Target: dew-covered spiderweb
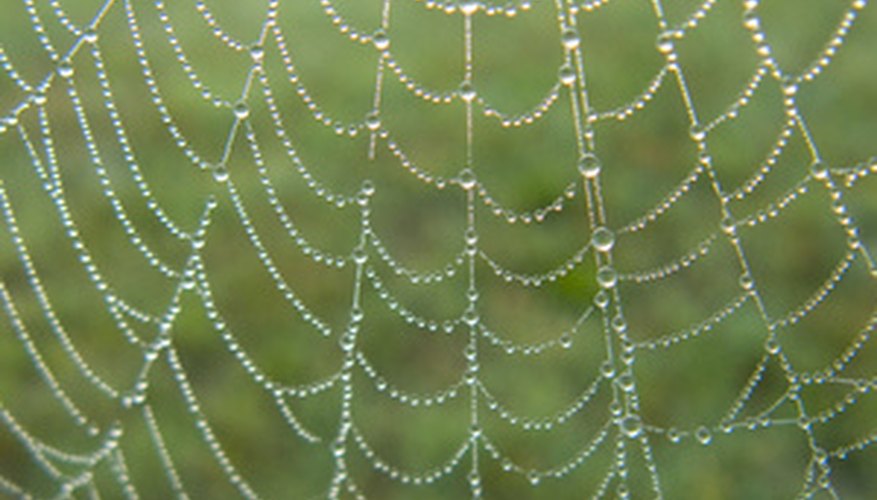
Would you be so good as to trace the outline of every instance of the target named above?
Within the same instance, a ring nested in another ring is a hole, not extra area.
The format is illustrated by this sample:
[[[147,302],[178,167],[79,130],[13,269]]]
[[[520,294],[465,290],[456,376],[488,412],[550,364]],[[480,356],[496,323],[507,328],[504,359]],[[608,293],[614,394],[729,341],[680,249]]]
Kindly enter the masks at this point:
[[[15,498],[869,498],[877,489],[877,345],[877,44],[877,11],[864,0],[1,0],[0,21],[0,494]]]

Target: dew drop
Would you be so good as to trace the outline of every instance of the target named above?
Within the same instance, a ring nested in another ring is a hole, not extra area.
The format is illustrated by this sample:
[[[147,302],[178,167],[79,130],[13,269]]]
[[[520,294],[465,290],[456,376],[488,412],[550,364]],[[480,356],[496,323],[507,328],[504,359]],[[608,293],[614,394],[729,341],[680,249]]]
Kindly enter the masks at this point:
[[[781,347],[779,343],[775,339],[771,338],[765,342],[765,348],[768,353],[772,355],[776,355],[781,351]]]
[[[376,131],[380,129],[381,123],[379,115],[377,111],[374,111],[369,113],[366,117],[365,122],[366,127],[371,131]]]
[[[675,45],[676,32],[672,30],[668,30],[663,32],[659,34],[656,44],[656,48],[661,54],[668,55],[674,51]]]
[[[742,289],[746,291],[751,291],[754,287],[754,281],[752,277],[748,272],[744,272],[739,279],[739,284]]]
[[[581,41],[579,35],[578,31],[572,27],[568,27],[562,32],[561,39],[562,45],[568,50],[573,50],[579,47]]]
[[[623,413],[623,408],[620,402],[614,399],[609,405],[609,411],[612,416],[619,417]]]
[[[830,174],[829,168],[824,162],[820,160],[816,160],[811,164],[810,169],[811,174],[814,179],[821,180],[825,180],[829,178]]]
[[[624,372],[626,373],[621,374],[617,379],[618,386],[625,392],[633,392],[635,385],[633,374],[629,372]]]
[[[560,346],[565,349],[571,349],[573,342],[572,335],[568,332],[564,332],[561,336],[559,340]]]
[[[479,317],[477,312],[474,307],[469,307],[463,314],[462,319],[464,323],[471,327],[473,327],[477,325],[479,321]]]
[[[224,183],[228,181],[230,176],[229,172],[227,168],[224,164],[217,164],[212,167],[212,176],[217,182]]]
[[[250,111],[249,107],[246,102],[240,101],[235,104],[233,108],[233,112],[235,116],[238,120],[244,120],[249,117]]]
[[[600,371],[602,376],[607,379],[611,379],[615,374],[615,369],[614,365],[611,361],[607,360],[601,364]]]
[[[82,38],[85,43],[93,44],[98,41],[98,35],[96,31],[93,27],[87,27],[83,32]]]
[[[748,29],[753,31],[759,29],[760,25],[760,19],[755,11],[748,11],[743,14],[743,23],[744,27]]]
[[[367,253],[363,247],[357,247],[352,254],[352,259],[355,264],[360,265],[364,264],[368,259]]]
[[[597,273],[597,281],[600,287],[607,289],[615,287],[617,283],[618,277],[616,271],[612,267],[607,265],[600,268]]]
[[[471,227],[466,229],[465,236],[465,244],[472,246],[476,245],[478,241],[478,234],[475,228]]]
[[[458,184],[465,190],[469,191],[473,189],[477,185],[477,180],[474,173],[471,169],[467,167],[460,172],[457,179]]]
[[[678,429],[674,428],[670,428],[667,432],[667,436],[670,441],[670,442],[675,444],[680,442],[682,438],[681,434]]]
[[[736,222],[732,216],[726,215],[720,222],[721,231],[730,236],[734,235],[736,231]]]
[[[264,47],[259,44],[255,44],[250,47],[249,52],[251,59],[256,63],[261,63],[264,59],[265,54]]]
[[[372,37],[372,41],[375,47],[376,48],[381,51],[385,51],[389,48],[390,44],[390,40],[385,31],[383,30],[379,30],[374,33]]]
[[[618,424],[621,431],[623,433],[629,438],[637,438],[642,432],[642,420],[638,415],[632,414],[628,414],[621,419]]]
[[[695,435],[696,439],[703,445],[709,445],[712,441],[713,437],[711,431],[707,427],[701,426],[696,430]]]
[[[589,152],[584,154],[579,160],[578,167],[580,174],[589,179],[593,179],[597,177],[601,171],[602,165],[598,157],[594,154]]]
[[[47,97],[45,92],[41,91],[38,91],[31,96],[32,103],[38,106],[44,106],[47,102]]]
[[[592,234],[591,243],[597,251],[604,252],[608,252],[613,248],[615,241],[615,236],[613,232],[607,228],[603,226],[596,228]]]
[[[58,73],[62,78],[69,79],[73,77],[74,73],[74,69],[72,64],[69,60],[65,59],[58,63],[57,69]]]
[[[481,6],[480,2],[476,0],[462,0],[459,4],[459,8],[462,13],[467,16],[470,16],[476,13]]]
[[[576,74],[574,68],[569,64],[565,64],[560,67],[558,75],[559,79],[562,84],[567,86],[571,86],[575,83],[576,79]]]
[[[475,100],[477,94],[475,89],[472,83],[467,80],[462,83],[457,93],[464,102],[471,102]]]
[[[604,290],[601,290],[596,293],[594,297],[594,301],[595,305],[601,309],[605,309],[609,305],[610,297],[608,293]]]

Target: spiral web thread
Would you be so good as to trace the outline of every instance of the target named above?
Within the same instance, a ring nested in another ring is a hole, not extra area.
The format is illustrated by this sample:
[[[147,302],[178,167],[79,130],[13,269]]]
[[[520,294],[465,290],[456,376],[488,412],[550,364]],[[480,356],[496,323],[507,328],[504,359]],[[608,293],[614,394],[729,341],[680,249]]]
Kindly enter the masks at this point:
[[[371,112],[349,123],[325,110],[294,64],[296,52],[279,20],[287,10],[280,0],[258,7],[264,18],[257,38],[240,41],[203,0],[191,2],[202,23],[185,29],[209,31],[228,51],[251,58],[239,95],[229,97],[210,87],[188,56],[170,7],[161,1],[106,0],[86,23],[77,23],[60,0],[22,0],[26,22],[54,67],[35,80],[18,69],[20,55],[0,47],[0,67],[10,90],[0,113],[3,160],[0,199],[4,234],[17,258],[5,266],[0,291],[5,318],[4,335],[13,336],[49,391],[88,447],[56,446],[52,435],[16,415],[16,394],[5,391],[0,413],[3,428],[26,453],[56,497],[147,496],[154,485],[138,483],[129,471],[125,424],[92,410],[69,393],[70,380],[54,373],[60,355],[75,366],[77,383],[88,385],[120,412],[137,413],[170,489],[182,498],[188,491],[185,460],[163,433],[150,375],[157,365],[170,370],[195,431],[230,485],[246,498],[260,498],[260,486],[240,470],[202,404],[177,344],[188,332],[178,324],[188,297],[197,298],[216,335],[250,377],[252,387],[270,397],[293,433],[280,438],[301,440],[310,452],[329,455],[333,468],[321,496],[370,496],[350,467],[351,456],[363,457],[377,474],[422,489],[463,476],[471,497],[491,496],[484,467],[498,464],[504,475],[521,477],[537,490],[547,483],[568,481],[600,452],[611,454],[589,496],[664,497],[667,478],[654,448],[657,442],[714,444],[719,440],[773,428],[794,427],[804,439],[806,460],[798,488],[799,495],[840,497],[832,468],[873,449],[877,428],[865,428],[844,444],[826,448],[817,432],[873,397],[877,377],[847,370],[870,345],[877,315],[872,309],[835,359],[818,370],[802,371],[788,355],[779,336],[828,302],[842,282],[857,274],[873,285],[877,272],[867,241],[875,227],[861,227],[847,201],[847,192],[877,172],[874,158],[851,165],[832,165],[824,159],[797,98],[840,57],[859,17],[868,13],[867,0],[850,0],[829,40],[803,71],[789,74],[775,56],[755,0],[743,0],[741,24],[751,38],[758,62],[747,83],[717,117],[699,115],[677,47],[700,28],[721,0],[704,0],[680,22],[667,20],[660,0],[649,3],[658,28],[654,49],[665,61],[633,101],[612,109],[602,108],[588,96],[588,34],[578,28],[582,19],[623,0],[528,2],[497,5],[485,1],[379,0],[380,26],[360,26],[345,18],[343,3],[318,2],[342,40],[373,50],[376,69]],[[368,177],[353,193],[341,194],[321,180],[320,165],[304,164],[289,122],[312,119],[344,138],[368,137],[369,158],[387,151],[407,175],[431,190],[460,192],[466,201],[462,248],[447,264],[430,272],[408,268],[372,223],[372,205],[382,192]],[[319,335],[336,340],[342,362],[329,376],[300,385],[286,385],[250,354],[225,319],[203,257],[218,209],[229,207],[266,272],[289,307]],[[640,400],[646,386],[635,372],[640,353],[672,354],[672,348],[705,336],[744,310],[757,311],[761,353],[722,419],[680,429],[643,416]],[[602,187],[615,166],[601,162],[599,124],[626,121],[648,109],[658,92],[669,87],[679,92],[696,154],[694,166],[660,202],[628,224],[612,227]],[[571,182],[546,205],[525,212],[506,207],[479,176],[476,119],[490,119],[509,130],[530,127],[568,102],[579,161],[569,167]],[[128,367],[128,379],[116,380],[101,372],[56,308],[18,214],[31,196],[49,199],[81,266],[122,338],[139,353],[139,365]],[[803,303],[780,315],[768,313],[763,288],[747,256],[747,231],[780,220],[789,208],[816,192],[829,195],[823,209],[845,236],[843,256]],[[104,32],[109,22],[122,22],[148,95],[171,142],[216,190],[204,198],[196,223],[180,224],[162,204],[130,136],[138,129],[118,111],[118,91],[105,63]],[[555,82],[538,104],[521,114],[503,112],[480,91],[474,26],[481,18],[512,19],[553,4],[561,61]],[[521,417],[494,393],[480,374],[482,350],[493,345],[506,357],[568,350],[587,327],[602,331],[605,355],[579,396],[550,418]],[[466,436],[444,463],[419,471],[382,457],[357,420],[353,379],[364,375],[384,397],[414,408],[436,408],[462,398],[469,409]],[[149,268],[173,284],[161,307],[143,308],[116,289],[77,223],[79,215],[68,201],[69,174],[58,129],[75,130],[97,175],[101,199]],[[379,298],[405,323],[427,335],[463,335],[465,367],[457,383],[428,394],[407,392],[358,347],[370,311],[363,305],[366,293]],[[646,338],[637,337],[627,325],[625,287],[646,287],[689,272],[719,244],[731,249],[740,284],[725,304],[688,329]],[[509,286],[538,289],[563,279],[589,262],[593,260],[594,293],[580,300],[586,307],[568,331],[537,343],[518,343],[487,327],[482,315],[476,270],[491,271]],[[384,117],[384,85],[393,80],[415,97],[439,107],[462,107],[465,111],[465,165],[448,177],[417,165]],[[584,245],[553,270],[534,274],[511,271],[482,247],[481,215],[512,225],[535,226],[571,209],[582,196],[589,235]],[[458,88],[441,92],[412,76],[394,55],[393,7],[405,2],[462,22],[463,66]],[[297,290],[308,285],[284,273],[248,210],[241,183],[247,175],[255,176],[289,243],[323,269],[350,271],[350,304],[342,327],[315,312]],[[705,186],[721,210],[710,233],[694,248],[655,270],[616,271],[615,253],[627,237],[648,229],[683,203],[697,185]],[[318,248],[296,224],[269,172],[265,139],[253,124],[257,110],[264,110],[295,177],[334,211],[356,214],[360,229],[355,246],[337,254]],[[710,154],[711,134],[737,119],[761,89],[772,86],[781,90],[785,123],[769,154],[736,189],[723,186],[720,165]],[[598,405],[597,394],[607,394],[604,422],[570,458],[554,465],[535,469],[508,456],[483,423],[487,414],[528,432],[551,432]],[[162,43],[205,103],[227,113],[232,120],[218,157],[196,147],[179,122],[180,111],[169,105],[151,46]],[[454,318],[443,320],[420,315],[394,294],[390,278],[401,278],[417,288],[461,277],[466,283],[465,305]],[[809,158],[790,190],[755,209],[737,207],[767,183],[792,136],[803,138]],[[174,264],[149,239],[113,184],[122,173],[128,176],[150,217],[186,256]],[[329,435],[310,429],[292,402],[337,393],[337,424]],[[780,369],[786,385],[762,410],[747,416],[747,408],[771,367]],[[824,409],[808,408],[803,392],[818,386],[842,387],[844,395]],[[16,497],[34,496],[29,479],[0,474],[0,491]],[[310,114],[289,116],[273,88],[288,85]],[[51,332],[57,356],[44,356],[30,329],[38,321]],[[42,190],[28,195],[10,180],[28,167]],[[95,73],[100,97],[89,101],[79,77],[87,69]],[[68,122],[54,121],[49,106],[68,106]],[[111,124],[112,137],[98,137],[95,116]],[[23,311],[17,293],[35,296],[35,306]],[[140,26],[148,15],[161,29],[147,34]],[[236,148],[248,157],[249,170],[232,160]],[[632,467],[645,470],[645,485],[631,479]],[[107,473],[116,483],[101,483],[96,476]],[[268,54],[277,54],[277,64],[270,68]]]

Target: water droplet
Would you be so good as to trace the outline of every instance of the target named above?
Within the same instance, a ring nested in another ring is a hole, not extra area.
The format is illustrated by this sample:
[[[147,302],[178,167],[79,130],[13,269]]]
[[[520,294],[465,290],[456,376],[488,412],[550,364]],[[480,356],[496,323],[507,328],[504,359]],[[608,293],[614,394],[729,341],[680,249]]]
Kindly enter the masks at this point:
[[[730,236],[734,235],[736,231],[736,220],[730,215],[726,215],[720,222],[721,231]]]
[[[674,30],[668,30],[659,34],[656,44],[657,50],[662,54],[667,55],[673,52],[675,47],[675,40],[677,36],[677,32]]]
[[[346,447],[344,441],[338,441],[333,444],[333,456],[336,458],[343,458],[346,453]]]
[[[469,434],[472,439],[476,440],[480,438],[482,433],[481,427],[477,424],[472,424],[470,427]]]
[[[31,96],[32,103],[38,106],[44,106],[47,102],[47,97],[45,91],[38,91]]]
[[[559,79],[562,84],[567,86],[571,86],[575,83],[576,79],[576,74],[574,69],[572,65],[568,64],[565,64],[560,67],[558,75]]]
[[[701,426],[696,430],[695,435],[696,439],[703,445],[709,445],[712,441],[713,438],[712,433],[707,427]]]
[[[228,181],[230,176],[229,172],[227,168],[224,164],[217,164],[212,167],[212,175],[214,179],[218,182],[223,183]]]
[[[594,301],[595,305],[601,309],[605,309],[609,305],[610,297],[608,293],[604,290],[601,290],[596,293],[594,297]]]
[[[476,91],[471,81],[466,80],[462,83],[458,91],[458,94],[463,101],[468,102],[472,102],[477,97]]]
[[[361,193],[367,197],[371,197],[375,192],[375,187],[374,183],[370,180],[364,180],[361,187]]]
[[[381,51],[385,51],[389,48],[390,44],[390,40],[385,31],[383,30],[378,30],[372,35],[372,40],[375,47],[376,48]]]
[[[265,54],[264,47],[260,44],[255,44],[250,47],[249,52],[251,59],[256,63],[261,63],[264,59]]]
[[[609,411],[612,416],[619,417],[623,411],[623,407],[619,400],[613,400],[609,405]]]
[[[474,173],[471,169],[467,167],[460,172],[457,179],[457,182],[463,189],[468,191],[473,189],[477,185],[477,180]]]
[[[603,226],[596,228],[592,234],[591,243],[597,251],[604,252],[608,252],[613,248],[615,241],[615,237],[614,232]]]
[[[618,424],[621,431],[623,433],[629,438],[637,438],[642,432],[642,420],[638,415],[632,414],[628,414],[621,419]]]
[[[823,180],[828,179],[830,175],[830,171],[826,163],[820,160],[816,160],[811,164],[810,169],[811,174],[815,179],[819,180]]]
[[[579,160],[578,165],[579,172],[586,178],[593,179],[599,175],[602,167],[600,160],[595,154],[589,152],[584,154]]]
[[[634,377],[632,373],[628,371],[618,376],[617,381],[619,387],[625,392],[632,392],[635,387],[635,382]]]
[[[695,124],[690,127],[689,134],[692,139],[698,142],[702,142],[706,137],[706,130],[701,124]]]
[[[565,332],[560,336],[559,342],[562,348],[567,349],[571,349],[573,342],[572,336],[569,332]]]
[[[541,477],[538,472],[534,471],[529,471],[527,475],[529,481],[531,485],[536,486],[540,483]]]
[[[600,371],[602,376],[607,379],[611,379],[615,374],[615,369],[614,365],[611,361],[607,360],[601,364]]]
[[[561,41],[563,46],[568,50],[573,50],[579,47],[580,43],[580,37],[578,31],[573,27],[569,27],[564,29],[561,36]]]
[[[469,472],[467,477],[469,482],[472,487],[477,487],[480,483],[480,477],[477,471],[473,470]]]
[[[750,30],[757,30],[760,26],[760,19],[755,11],[748,11],[743,14],[743,23],[744,27]]]
[[[480,2],[476,0],[461,0],[459,3],[459,9],[465,16],[470,16],[476,13],[481,6]]]
[[[781,347],[777,340],[773,338],[769,338],[765,343],[765,348],[768,353],[772,355],[776,355],[781,351]]]
[[[614,331],[619,334],[624,333],[627,329],[627,325],[626,321],[622,315],[618,314],[612,318],[611,322],[611,326]],[[626,349],[625,352],[629,352]]]
[[[754,288],[754,281],[752,277],[747,271],[741,274],[739,280],[739,284],[742,289],[749,291]]]
[[[612,288],[616,286],[618,278],[616,271],[612,267],[607,265],[600,268],[597,273],[597,281],[600,287],[605,288]]]
[[[235,116],[238,120],[244,120],[249,117],[250,111],[249,107],[247,103],[243,101],[240,101],[235,104],[233,108],[233,112]]]
[[[667,430],[667,436],[670,441],[670,442],[675,444],[680,442],[682,437],[680,432],[675,428],[671,428]]]
[[[98,41],[98,35],[96,31],[93,27],[88,27],[83,31],[82,38],[85,43],[93,44]]]
[[[478,236],[477,232],[474,227],[471,227],[466,229],[465,236],[465,244],[474,246],[478,241]]]
[[[368,129],[372,131],[376,131],[380,129],[381,125],[380,117],[377,111],[373,111],[367,115],[365,120],[365,124]]]
[[[357,247],[352,254],[352,259],[355,264],[360,265],[364,264],[368,259],[367,253],[363,247]]]
[[[479,321],[479,315],[474,307],[469,307],[463,314],[462,319],[464,323],[471,327],[473,327],[477,325]]]
[[[62,78],[69,79],[73,77],[74,73],[74,68],[72,64],[69,60],[65,59],[58,63],[57,69],[58,73]]]

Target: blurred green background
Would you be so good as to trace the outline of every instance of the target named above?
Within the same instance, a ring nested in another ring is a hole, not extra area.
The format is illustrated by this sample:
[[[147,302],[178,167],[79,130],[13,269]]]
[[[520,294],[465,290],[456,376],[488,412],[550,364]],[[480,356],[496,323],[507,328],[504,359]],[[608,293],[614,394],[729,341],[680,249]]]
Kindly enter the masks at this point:
[[[155,3],[134,0],[112,4],[97,31],[99,49],[131,147],[156,200],[181,228],[193,230],[209,197],[218,201],[201,255],[218,310],[245,350],[273,380],[290,385],[314,383],[338,371],[343,357],[337,341],[349,319],[355,267],[329,268],[308,257],[291,241],[269,203],[242,129],[232,138],[233,111],[201,99],[176,59]],[[478,202],[475,215],[480,249],[508,270],[540,274],[563,263],[590,239],[568,89],[535,124],[511,129],[480,113],[486,103],[513,116],[531,110],[554,85],[564,57],[554,2],[538,1],[515,17],[473,15],[474,84],[479,96],[473,126],[473,170],[500,204],[518,212],[552,204],[572,182],[576,195],[540,224],[509,223]],[[709,447],[689,436],[674,445],[663,430],[718,426],[763,355],[767,328],[751,301],[712,330],[666,350],[638,352],[634,368],[643,420],[666,498],[790,498],[802,492],[811,456],[806,434],[792,424],[715,434]],[[173,345],[220,443],[243,477],[265,498],[325,498],[334,466],[329,444],[339,426],[340,389],[289,402],[304,426],[324,440],[310,446],[292,432],[269,395],[254,383],[217,333],[197,292],[183,291],[172,330]],[[453,183],[442,189],[414,178],[378,138],[375,158],[369,158],[369,133],[339,134],[315,120],[289,80],[277,40],[267,37],[264,70],[293,146],[305,166],[329,191],[353,196],[366,178],[375,184],[370,224],[398,261],[417,270],[443,269],[461,251],[466,220],[465,194]],[[23,237],[59,320],[93,369],[123,393],[133,387],[144,353],[126,341],[81,265],[20,135],[23,129],[46,162],[38,111],[29,106],[0,135],[0,175]],[[877,9],[867,7],[823,75],[801,85],[796,102],[869,252],[877,249],[877,175],[850,178],[843,169],[873,165],[877,135]],[[603,163],[601,185],[609,228],[623,228],[663,201],[696,165],[696,147],[676,81],[669,76],[646,107],[626,121],[604,120],[595,125],[596,151]],[[45,104],[70,212],[102,275],[123,299],[157,316],[166,313],[178,284],[155,271],[131,243],[103,192],[64,80],[54,77]],[[849,249],[826,186],[809,180],[808,191],[773,219],[738,234],[769,317],[779,320],[809,301]],[[0,230],[0,275],[37,349],[71,398],[104,431],[116,421],[125,429],[121,444],[132,483],[143,498],[166,498],[173,493],[139,407],[127,408],[103,395],[79,373],[54,335],[13,245],[8,224]],[[319,2],[285,1],[276,16],[298,76],[325,114],[343,123],[360,124],[372,108],[379,54],[371,44],[351,42],[326,16]],[[595,313],[574,333],[572,347],[530,356],[508,353],[479,339],[480,379],[506,408],[534,419],[549,419],[568,407],[597,377],[606,352],[601,314]],[[578,17],[588,94],[596,113],[624,106],[644,89],[666,61],[654,46],[660,30],[650,2],[617,0]],[[443,464],[468,436],[468,392],[438,407],[412,408],[393,401],[355,368],[353,414],[357,427],[379,455],[402,471],[425,471]],[[622,281],[619,288],[631,338],[641,342],[699,325],[739,294],[739,264],[732,245],[720,233],[706,255],[670,278],[647,284]],[[404,322],[366,281],[362,285],[363,322],[357,345],[386,380],[402,390],[432,395],[460,381],[465,367],[466,328],[436,334]],[[535,345],[571,329],[598,291],[590,253],[578,268],[561,279],[534,289],[504,281],[479,258],[476,273],[482,324],[513,342]],[[675,45],[698,117],[707,123],[725,111],[757,69],[758,60],[738,2],[720,2]],[[260,84],[256,81],[248,93],[251,122],[272,183],[300,233],[315,247],[346,259],[361,239],[361,218],[356,207],[335,208],[309,190],[278,138]],[[825,370],[874,321],[877,281],[859,252],[850,268],[826,300],[799,322],[776,331],[787,358],[800,374]],[[445,105],[426,102],[410,93],[385,67],[380,123],[414,164],[436,178],[454,178],[466,162],[465,107],[458,98]],[[416,81],[444,96],[455,93],[463,79],[463,18],[412,0],[393,0],[388,31],[394,60]],[[73,423],[36,371],[7,315],[0,323],[0,403],[29,434],[61,450],[86,453],[102,443]],[[86,44],[73,56],[74,82],[114,189],[147,245],[175,270],[184,267],[192,248],[159,225],[133,181],[104,105],[91,46]],[[147,399],[191,498],[227,498],[239,495],[209,452],[163,354],[149,372]],[[613,255],[620,274],[662,268],[719,230],[720,206],[703,176],[668,212],[641,232],[618,235]],[[718,181],[731,192],[752,176],[775,145],[785,122],[780,86],[769,74],[738,117],[714,128],[706,138]],[[606,382],[586,408],[552,431],[524,430],[504,422],[482,402],[479,410],[485,435],[524,469],[544,470],[567,462],[592,440],[608,419],[612,391]],[[282,298],[235,213],[227,186],[190,161],[175,144],[149,96],[125,9],[133,12],[164,101],[189,144],[206,162],[218,162],[229,145],[228,171],[266,249],[291,288],[334,331],[325,339]],[[769,2],[757,9],[780,68],[798,75],[817,58],[845,13],[848,2],[806,1]],[[190,0],[163,7],[195,71],[218,97],[237,102],[252,62],[248,50],[232,50],[218,39]],[[617,432],[590,458],[562,479],[546,478],[536,487],[479,450],[486,498],[576,498],[591,496],[610,469]],[[841,376],[871,382],[839,416],[813,428],[820,445],[831,451],[874,435],[877,406],[873,393],[876,348],[867,339]],[[466,304],[466,270],[439,284],[415,285],[398,276],[370,250],[370,264],[403,306],[438,323],[459,317]],[[468,496],[469,456],[447,477],[430,486],[402,485],[375,471],[350,438],[347,458],[351,475],[368,498],[462,498]],[[34,85],[55,69],[37,36],[24,2],[0,0],[0,46],[22,77]],[[808,176],[810,160],[804,139],[796,129],[763,184],[729,208],[741,220],[768,206]],[[0,428],[0,474],[38,497],[54,496],[60,485],[35,463],[4,421]],[[874,445],[831,460],[833,490],[842,498],[869,498],[876,490]],[[223,31],[248,46],[256,40],[266,18],[267,2],[207,1]],[[35,2],[47,36],[61,54],[77,42],[52,10],[57,3],[78,27],[88,24],[103,1]],[[787,378],[773,360],[740,419],[759,415],[787,390]],[[333,4],[352,26],[369,36],[381,25],[381,0],[338,0]],[[809,415],[829,410],[851,394],[848,384],[824,384],[801,390]],[[632,497],[653,497],[639,446],[628,446]],[[4,117],[29,97],[3,71],[0,77],[0,112]],[[95,467],[95,485],[107,499],[124,496],[109,460]],[[681,26],[701,2],[667,0],[662,3],[669,26]],[[153,340],[159,326],[132,322],[136,336]],[[795,420],[794,406],[786,401],[771,418]]]

